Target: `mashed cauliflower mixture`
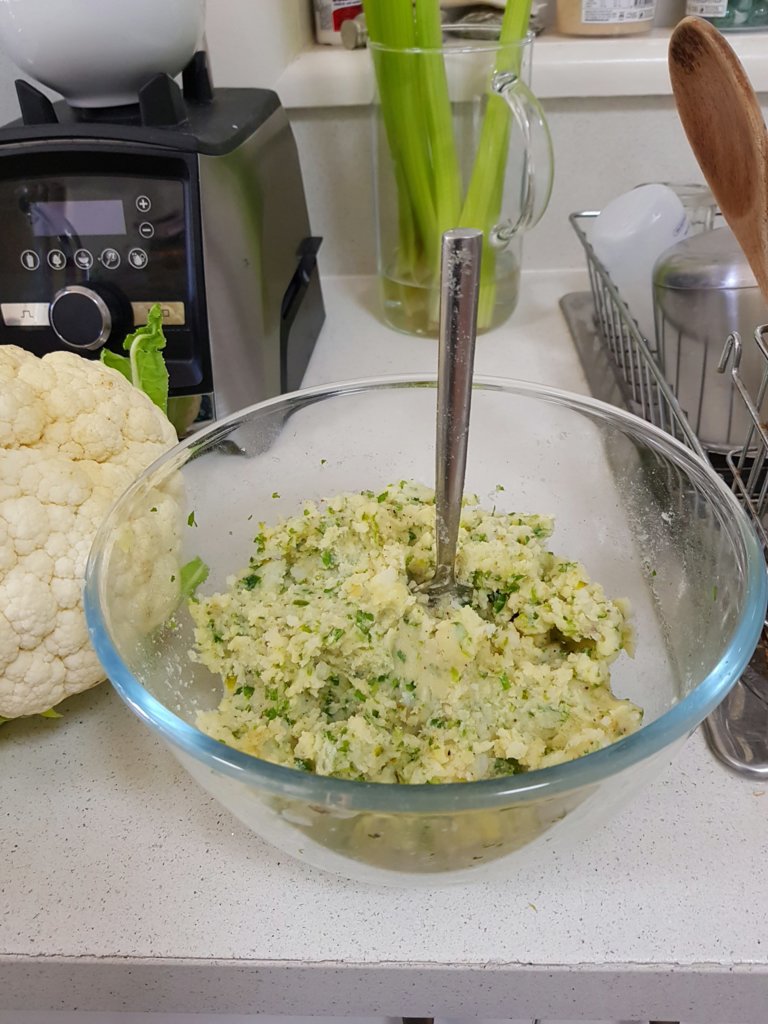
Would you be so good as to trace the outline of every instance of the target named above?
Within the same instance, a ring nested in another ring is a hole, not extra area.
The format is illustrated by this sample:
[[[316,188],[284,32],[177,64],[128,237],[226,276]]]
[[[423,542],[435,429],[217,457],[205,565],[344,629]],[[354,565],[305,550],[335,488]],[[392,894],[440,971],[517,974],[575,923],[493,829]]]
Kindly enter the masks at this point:
[[[378,782],[431,783],[470,781],[518,773],[564,762],[605,746],[638,727],[643,713],[635,704],[612,696],[608,668],[631,638],[624,604],[609,600],[580,564],[560,558],[546,547],[554,526],[551,517],[484,510],[474,498],[463,503],[456,578],[470,590],[433,608],[417,587],[434,573],[434,491],[403,480],[377,494],[367,491],[304,504],[303,513],[270,527],[261,523],[248,568],[229,581],[229,590],[191,603],[196,645],[193,656],[224,679],[225,695],[218,709],[200,714],[198,724],[205,732],[231,746],[266,760],[325,775]]]

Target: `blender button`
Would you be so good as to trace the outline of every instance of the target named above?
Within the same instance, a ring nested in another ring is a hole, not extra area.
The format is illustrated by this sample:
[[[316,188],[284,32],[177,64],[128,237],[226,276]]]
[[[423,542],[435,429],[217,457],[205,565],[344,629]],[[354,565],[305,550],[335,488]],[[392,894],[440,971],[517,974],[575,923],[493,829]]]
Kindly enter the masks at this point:
[[[60,249],[52,249],[47,256],[47,260],[48,264],[52,269],[57,270],[63,269],[66,265],[67,260],[65,255]]]
[[[119,252],[115,248],[108,247],[103,250],[99,258],[101,263],[106,269],[113,270],[119,267],[121,260]]]
[[[49,325],[49,310],[48,303],[32,303],[0,303],[0,313],[6,326],[13,327],[36,327]]]
[[[184,303],[179,301],[163,302],[146,301],[144,302],[131,302],[135,326],[144,326],[147,322],[149,311],[154,305],[159,304],[162,311],[164,326],[181,326],[185,324],[185,310]]]
[[[139,195],[136,200],[136,207],[140,212],[144,213],[148,212],[151,208],[152,204],[150,199],[145,195]]]
[[[144,238],[153,238],[155,231],[154,226],[149,222],[142,222],[139,226],[138,230],[140,235]]]
[[[39,256],[35,251],[26,249],[22,252],[20,258],[22,265],[26,270],[33,271],[39,268],[40,262]]]
[[[144,269],[148,263],[148,256],[144,249],[138,248],[132,248],[128,255],[128,260],[131,266],[136,269]]]
[[[81,248],[77,250],[74,255],[74,260],[75,264],[78,268],[86,270],[91,268],[93,264],[93,257],[91,253],[88,249]]]

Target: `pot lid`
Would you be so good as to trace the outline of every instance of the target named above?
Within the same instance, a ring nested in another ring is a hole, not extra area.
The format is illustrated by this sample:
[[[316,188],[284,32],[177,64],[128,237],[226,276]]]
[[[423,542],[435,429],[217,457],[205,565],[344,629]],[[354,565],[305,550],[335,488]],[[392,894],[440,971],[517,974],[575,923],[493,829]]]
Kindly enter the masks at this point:
[[[747,261],[730,228],[720,227],[683,240],[662,253],[654,265],[653,280],[655,285],[665,288],[685,290],[757,288],[757,283]]]

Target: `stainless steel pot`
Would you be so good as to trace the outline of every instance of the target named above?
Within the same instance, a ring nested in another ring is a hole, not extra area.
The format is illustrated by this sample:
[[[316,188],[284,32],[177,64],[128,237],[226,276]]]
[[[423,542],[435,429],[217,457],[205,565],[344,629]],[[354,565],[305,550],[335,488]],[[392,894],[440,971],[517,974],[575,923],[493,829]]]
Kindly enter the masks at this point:
[[[736,330],[749,339],[757,325],[768,322],[768,309],[746,260],[729,228],[721,227],[681,241],[661,255],[654,268],[653,279],[656,337],[662,369],[702,443],[711,450],[727,450],[744,442],[749,426],[746,409],[736,401],[730,378],[717,373],[717,366],[727,334]],[[755,346],[745,346],[742,373],[748,388],[756,390],[764,370]]]

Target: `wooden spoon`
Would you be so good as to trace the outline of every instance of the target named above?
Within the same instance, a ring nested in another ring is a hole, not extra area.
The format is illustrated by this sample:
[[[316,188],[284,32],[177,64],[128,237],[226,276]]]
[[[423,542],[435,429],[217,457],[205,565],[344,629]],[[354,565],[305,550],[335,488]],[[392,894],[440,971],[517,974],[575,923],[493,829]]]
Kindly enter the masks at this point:
[[[669,50],[669,70],[678,113],[702,172],[726,220],[745,254],[764,297],[768,300],[768,134],[759,104],[743,67],[725,38],[709,22],[686,16],[672,32]]]

